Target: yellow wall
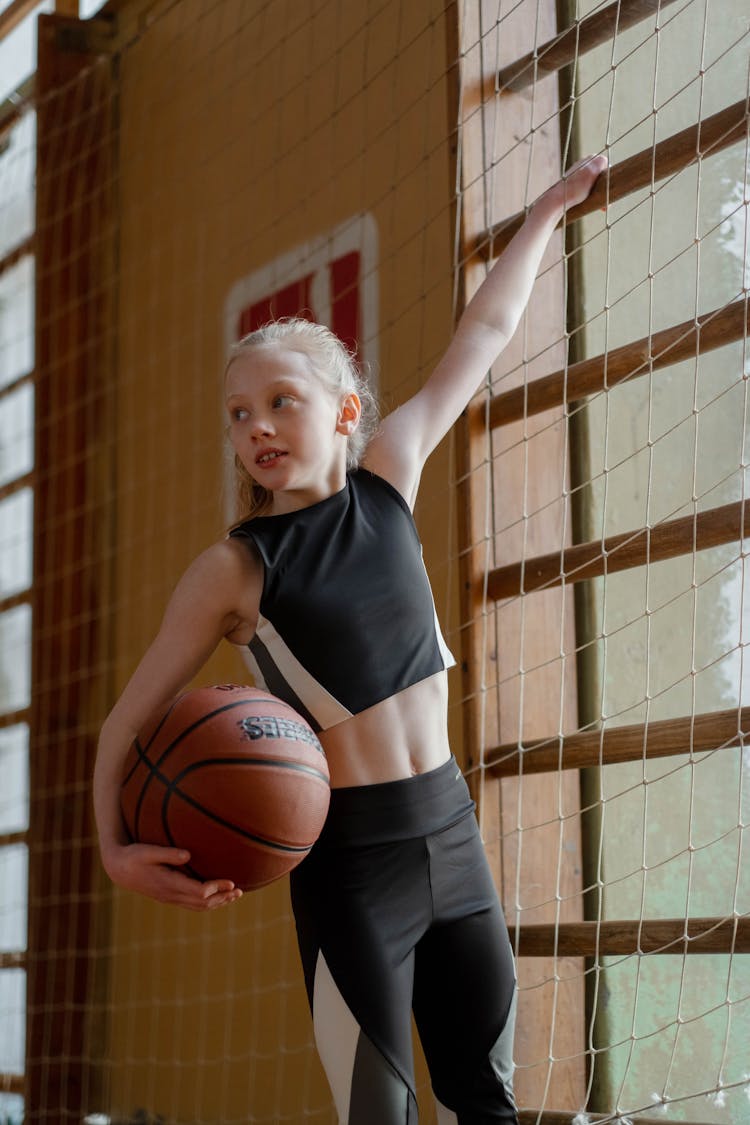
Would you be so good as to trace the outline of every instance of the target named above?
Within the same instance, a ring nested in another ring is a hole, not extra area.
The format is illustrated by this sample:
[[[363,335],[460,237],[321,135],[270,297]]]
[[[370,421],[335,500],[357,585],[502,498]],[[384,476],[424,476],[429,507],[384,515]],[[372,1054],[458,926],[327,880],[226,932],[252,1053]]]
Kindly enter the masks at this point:
[[[120,214],[116,498],[118,517],[116,580],[117,686],[121,687],[155,631],[173,584],[192,557],[221,534],[224,520],[220,393],[224,302],[232,284],[282,253],[365,211],[374,216],[378,233],[380,387],[389,406],[416,389],[449,339],[452,320],[452,227],[445,19],[442,3],[282,2],[208,4],[181,0],[143,30],[121,57],[119,194]],[[329,1097],[313,1048],[284,881],[212,916],[194,916],[117,893],[114,908],[109,1032],[111,1113],[131,1114],[138,1106],[175,1121],[332,1121]],[[449,444],[445,442],[426,470],[417,512],[440,615],[457,655],[457,571]],[[245,679],[243,666],[228,646],[209,663],[200,682]],[[456,752],[461,755],[459,713],[455,702],[451,712]]]

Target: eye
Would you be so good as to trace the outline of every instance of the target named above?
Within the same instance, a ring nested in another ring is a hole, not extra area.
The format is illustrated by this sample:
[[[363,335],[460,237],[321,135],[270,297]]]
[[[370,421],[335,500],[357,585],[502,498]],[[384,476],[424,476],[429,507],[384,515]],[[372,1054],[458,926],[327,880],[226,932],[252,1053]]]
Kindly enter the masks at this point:
[[[237,423],[245,421],[249,418],[249,412],[245,409],[240,407],[236,407],[230,410],[230,418],[232,422]]]
[[[274,408],[280,408],[293,402],[293,396],[289,394],[278,394],[273,399],[272,404]]]

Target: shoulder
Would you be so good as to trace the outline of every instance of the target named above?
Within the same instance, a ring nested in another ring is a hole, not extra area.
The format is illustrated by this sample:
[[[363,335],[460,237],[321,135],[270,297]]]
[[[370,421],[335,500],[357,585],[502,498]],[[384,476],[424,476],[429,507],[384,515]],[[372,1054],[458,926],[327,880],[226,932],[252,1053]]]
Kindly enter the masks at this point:
[[[228,538],[216,542],[207,548],[193,560],[181,578],[176,592],[187,598],[196,597],[204,602],[229,609],[234,607],[250,586],[259,586],[262,581],[262,567],[259,557],[248,541],[234,538]]]
[[[164,616],[163,629],[168,633],[178,632],[183,638],[187,632],[201,637],[214,636],[214,644],[221,637],[235,632],[240,625],[253,630],[256,623],[263,582],[262,567],[257,557],[242,541],[222,540],[210,546],[194,559],[180,579],[170,599]]]
[[[198,573],[205,573],[214,577],[220,575],[228,579],[234,575],[241,577],[249,571],[259,569],[260,561],[251,538],[232,535],[216,542],[204,550],[194,561],[191,567]]]

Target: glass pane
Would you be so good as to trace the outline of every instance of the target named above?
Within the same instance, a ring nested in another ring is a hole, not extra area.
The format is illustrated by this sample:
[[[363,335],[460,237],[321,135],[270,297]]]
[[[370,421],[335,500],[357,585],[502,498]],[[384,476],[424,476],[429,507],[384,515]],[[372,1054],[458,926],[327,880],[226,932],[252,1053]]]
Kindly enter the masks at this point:
[[[33,232],[35,194],[34,190],[36,114],[27,110],[18,123],[6,137],[5,145],[0,152],[0,257],[23,242]]]
[[[2,892],[0,899],[0,951],[21,951],[27,948],[28,851],[24,843],[0,848],[0,885]]]
[[[25,384],[0,400],[0,486],[30,471],[33,463],[33,387],[29,384]]]
[[[25,1012],[26,975],[24,970],[18,969],[0,970],[0,1010],[3,1014],[3,1018],[0,1022],[0,1073],[24,1074]]]
[[[3,1092],[0,1092],[0,1121],[5,1125],[23,1125],[24,1111],[24,1100],[22,1096]]]
[[[34,260],[30,255],[20,260],[17,265],[0,275],[0,388],[8,385],[15,379],[32,371],[34,363]]]
[[[29,487],[24,489],[0,502],[0,597],[7,597],[28,588],[31,583],[33,493]]]
[[[29,729],[26,724],[18,724],[0,730],[0,776],[2,783],[0,790],[0,833],[9,833],[28,830],[29,821],[29,774],[28,753]]]
[[[22,605],[0,615],[0,713],[19,710],[29,705],[30,674],[30,637],[31,611],[29,605]]]
[[[79,18],[84,19],[89,18],[103,8],[106,0],[79,0]]]
[[[4,100],[27,78],[36,70],[37,48],[37,16],[41,13],[54,11],[54,0],[46,0],[34,9],[31,14],[0,43],[0,101]]]

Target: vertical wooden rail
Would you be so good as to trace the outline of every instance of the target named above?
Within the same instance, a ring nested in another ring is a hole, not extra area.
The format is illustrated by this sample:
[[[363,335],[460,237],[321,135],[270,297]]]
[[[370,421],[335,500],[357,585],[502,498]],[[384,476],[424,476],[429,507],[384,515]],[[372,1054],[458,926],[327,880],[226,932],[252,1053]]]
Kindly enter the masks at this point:
[[[110,326],[112,130],[113,82],[111,61],[92,54],[87,38],[94,28],[54,14],[40,17],[37,82],[36,445],[32,662],[29,941],[26,1125],[81,1120],[87,1111],[101,1108],[97,1055],[103,1047],[92,1025],[99,964],[94,936],[101,927],[101,907],[95,904],[98,870],[90,801],[90,783],[107,661],[105,596],[107,544],[106,385],[108,370],[106,343]]]
[[[496,780],[482,769],[485,749],[501,742],[541,735],[577,719],[572,596],[566,591],[544,592],[522,605],[492,607],[482,596],[482,580],[488,570],[542,549],[553,550],[570,541],[563,410],[558,409],[489,434],[487,392],[481,393],[467,409],[459,454],[463,539],[464,700],[467,711],[467,761],[486,846],[510,924],[574,922],[582,919],[578,775]],[[532,103],[535,120],[548,120],[557,110],[557,88],[551,81],[537,87],[533,96],[505,94],[499,112],[492,97],[482,106],[480,91],[490,90],[499,66],[523,54],[535,25],[540,42],[556,34],[554,0],[524,6],[497,28],[497,4],[460,5],[457,13],[461,66],[461,149],[463,289],[468,301],[485,276],[486,266],[475,251],[480,233],[539,194],[550,182],[550,169],[560,168],[559,136],[553,127],[531,132]],[[580,1107],[585,1097],[585,1023],[583,961],[519,960],[520,1001],[515,1046],[517,1099],[521,1106]],[[495,377],[519,368],[518,377],[507,375],[504,387],[564,366],[565,307],[561,233],[557,233],[542,268],[557,263],[536,286],[527,318],[496,366]],[[550,502],[544,521],[523,524],[523,509],[541,506],[540,495]],[[526,355],[544,355],[545,370],[532,370],[521,360]],[[525,528],[520,534],[495,535],[496,526]],[[522,674],[523,667],[543,669],[539,674]],[[529,199],[522,196],[529,175]]]

